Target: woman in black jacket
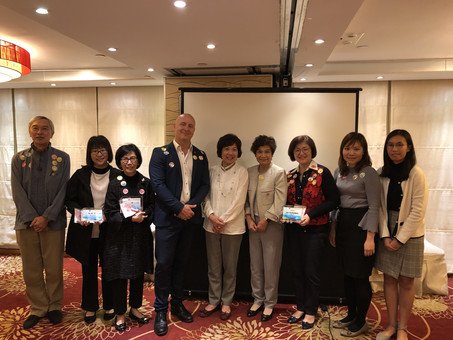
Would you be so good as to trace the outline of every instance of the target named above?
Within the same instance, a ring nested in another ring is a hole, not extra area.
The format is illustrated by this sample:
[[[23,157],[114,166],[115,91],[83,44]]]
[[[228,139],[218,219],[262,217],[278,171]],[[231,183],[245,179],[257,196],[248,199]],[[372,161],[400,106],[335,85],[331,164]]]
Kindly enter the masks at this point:
[[[103,268],[103,278],[112,283],[114,308],[116,316],[115,323],[116,330],[122,333],[126,328],[125,315],[127,308],[127,285],[129,280],[129,302],[130,308],[129,317],[141,324],[147,324],[150,320],[138,310],[142,303],[144,272],[153,273],[153,238],[150,226],[153,220],[155,199],[150,180],[137,171],[142,162],[142,157],[139,149],[133,144],[120,146],[115,155],[115,160],[122,173],[111,181],[107,190],[104,212],[108,223],[104,253],[105,261]]]
[[[83,221],[75,221],[76,212],[88,207],[102,210],[109,181],[120,174],[119,169],[112,168],[109,164],[113,158],[112,148],[107,138],[101,135],[91,137],[88,142],[86,153],[86,165],[76,171],[68,182],[65,202],[67,209],[72,214],[68,229],[66,245],[66,253],[81,263],[83,280],[82,287],[82,308],[85,312],[84,319],[87,324],[96,321],[96,312],[99,308],[98,295],[98,266],[100,258],[102,264],[103,241],[105,234],[106,223],[91,223]],[[106,281],[102,279],[102,291],[103,307],[105,311],[104,320],[111,320],[114,316],[112,290]]]

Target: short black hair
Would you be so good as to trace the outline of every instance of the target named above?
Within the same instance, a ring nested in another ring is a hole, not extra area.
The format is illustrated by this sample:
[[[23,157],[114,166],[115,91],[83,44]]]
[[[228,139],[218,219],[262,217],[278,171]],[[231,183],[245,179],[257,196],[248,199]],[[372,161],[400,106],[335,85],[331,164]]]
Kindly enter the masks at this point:
[[[242,150],[241,149],[242,143],[240,139],[234,134],[229,133],[219,138],[218,142],[217,143],[217,155],[220,159],[222,155],[222,149],[229,146],[236,145],[238,152],[238,158],[240,158],[242,154]]]
[[[122,170],[121,162],[121,158],[125,156],[127,154],[131,152],[134,152],[137,158],[137,169],[141,166],[142,162],[142,156],[140,151],[138,147],[134,144],[125,144],[127,145],[123,145],[118,148],[115,154],[115,161],[118,168]]]
[[[259,148],[260,147],[265,146],[269,146],[273,155],[277,147],[275,139],[271,136],[262,135],[258,135],[254,140],[251,146],[251,150],[255,155]]]
[[[108,154],[108,163],[112,162],[113,158],[113,153],[110,142],[109,141],[106,137],[102,135],[97,135],[99,136],[92,136],[88,141],[86,151],[86,164],[91,167],[95,166],[94,165],[91,156],[91,151],[94,149],[99,148],[103,148],[107,150]]]
[[[297,145],[301,143],[305,143],[309,146],[311,150],[312,158],[315,158],[317,154],[317,149],[314,141],[310,136],[306,135],[300,135],[295,137],[294,137],[290,143],[288,149],[288,155],[291,161],[295,161],[294,152],[295,149]]]
[[[348,146],[352,146],[353,144],[357,143],[361,146],[363,150],[363,154],[362,159],[358,162],[354,168],[357,172],[361,170],[364,166],[371,166],[372,164],[370,156],[368,150],[368,145],[366,139],[363,134],[356,132],[349,132],[343,139],[340,146],[340,152],[338,164],[339,168],[340,175],[344,176],[348,175],[350,170],[346,162],[343,157],[343,149]]]

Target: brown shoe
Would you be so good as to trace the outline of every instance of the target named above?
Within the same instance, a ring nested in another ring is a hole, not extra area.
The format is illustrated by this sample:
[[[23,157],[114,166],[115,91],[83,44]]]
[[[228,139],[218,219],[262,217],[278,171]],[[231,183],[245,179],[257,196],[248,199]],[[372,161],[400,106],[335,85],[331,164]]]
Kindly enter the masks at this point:
[[[225,321],[229,319],[231,315],[231,311],[229,312],[223,312],[222,310],[220,317],[221,320]]]
[[[199,316],[202,318],[208,317],[217,311],[220,310],[220,304],[218,304],[214,309],[210,310],[208,310],[205,308],[199,312]]]

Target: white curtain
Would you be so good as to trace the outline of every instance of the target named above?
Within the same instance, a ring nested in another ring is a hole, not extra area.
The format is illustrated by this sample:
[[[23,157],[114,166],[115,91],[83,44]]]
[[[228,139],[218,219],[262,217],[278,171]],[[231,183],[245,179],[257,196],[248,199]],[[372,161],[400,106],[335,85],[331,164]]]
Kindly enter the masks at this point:
[[[11,159],[14,153],[14,134],[13,115],[12,94],[11,90],[0,90],[0,245],[11,245],[15,243],[15,236],[12,228],[15,219],[14,212],[15,207],[12,200],[10,180],[10,175]]]
[[[112,145],[114,152],[121,145],[128,143],[135,143],[141,151],[143,160],[142,165],[138,170],[144,175],[148,177],[149,174],[148,167],[151,154],[153,148],[164,144],[165,124],[163,87],[126,87],[122,88],[99,88],[99,133],[108,137]]]
[[[400,81],[392,83],[390,129],[402,128],[408,130],[413,138],[418,163],[425,172],[429,185],[429,200],[426,218],[426,239],[446,252],[447,270],[453,273],[453,160],[453,80],[434,80],[432,81]]]
[[[148,177],[148,166],[151,148],[164,144],[164,126],[163,87],[126,87],[118,88],[18,89],[14,91],[14,98],[12,90],[0,90],[0,156],[0,247],[7,248],[17,248],[14,229],[15,207],[12,199],[10,183],[10,162],[14,153],[28,147],[31,142],[28,132],[28,120],[37,115],[43,115],[49,117],[55,123],[55,133],[51,141],[53,146],[63,150],[71,156],[71,174],[86,163],[86,144],[89,138],[94,135],[103,134],[111,141],[114,152],[119,145],[129,142],[136,143],[143,153],[143,165],[140,171]],[[14,150],[14,130],[16,130],[17,150]]]

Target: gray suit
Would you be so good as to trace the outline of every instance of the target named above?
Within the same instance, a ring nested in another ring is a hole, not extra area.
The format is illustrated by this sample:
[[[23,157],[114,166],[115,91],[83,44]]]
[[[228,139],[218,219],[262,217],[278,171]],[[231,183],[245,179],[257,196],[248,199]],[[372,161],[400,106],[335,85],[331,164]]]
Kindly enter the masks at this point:
[[[282,213],[282,209],[286,202],[287,198],[287,183],[285,170],[273,164],[265,173],[258,173],[258,165],[248,168],[249,184],[246,208],[246,214],[250,214],[257,224],[259,220],[268,219],[268,224],[266,230],[262,232],[249,231],[252,294],[254,298],[254,303],[258,305],[263,305],[267,308],[273,308],[277,301],[279,276],[281,261],[284,232],[283,227],[279,222]]]

